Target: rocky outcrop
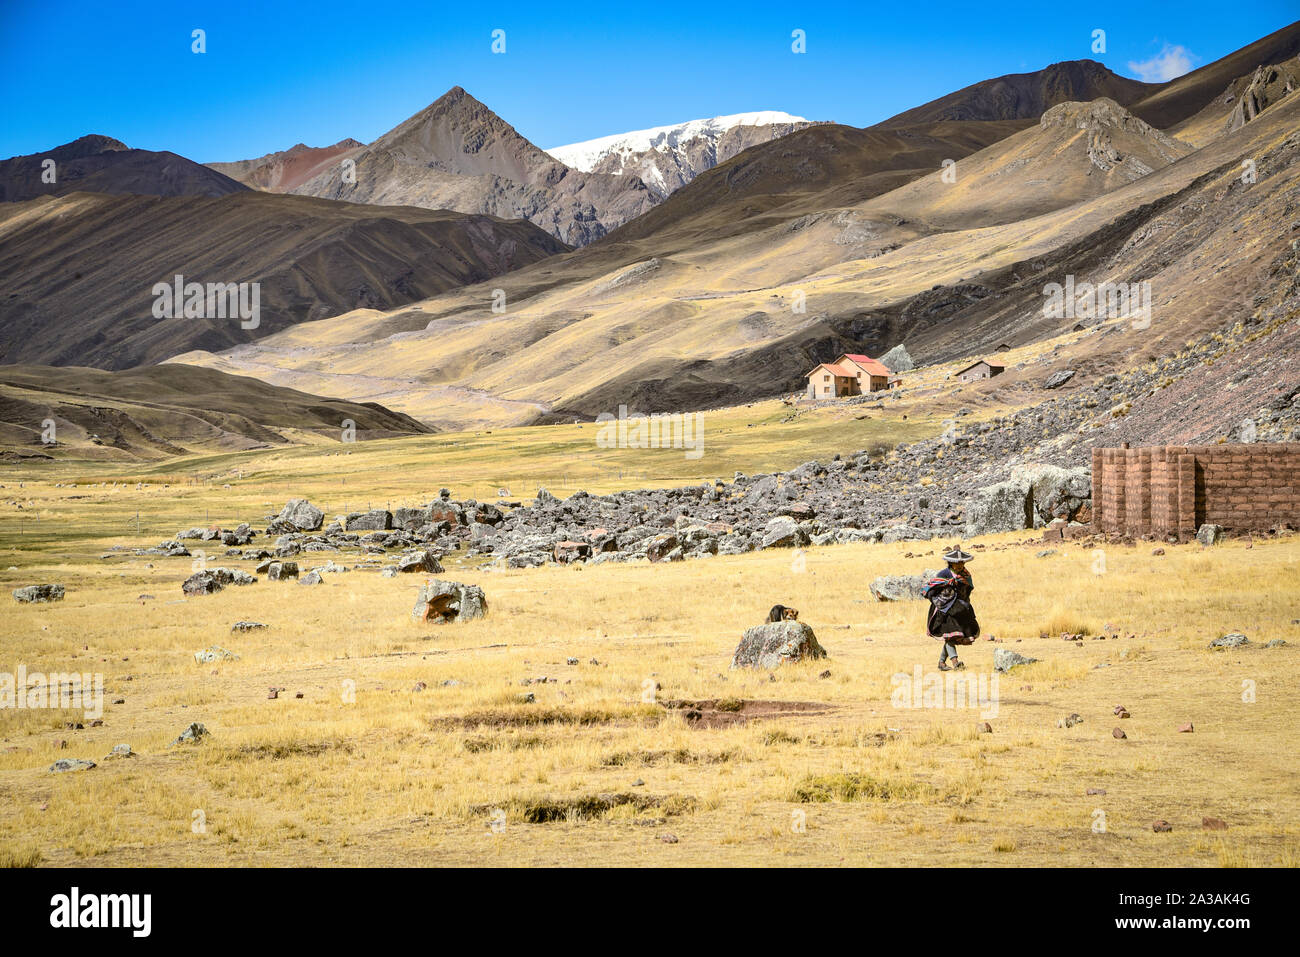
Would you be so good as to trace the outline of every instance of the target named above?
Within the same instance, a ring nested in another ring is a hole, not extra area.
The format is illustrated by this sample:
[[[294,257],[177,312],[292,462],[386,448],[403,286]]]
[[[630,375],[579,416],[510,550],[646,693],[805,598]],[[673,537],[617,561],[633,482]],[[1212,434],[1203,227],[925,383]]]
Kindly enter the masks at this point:
[[[967,537],[1032,528],[1040,528],[1057,519],[1068,521],[1087,521],[1091,515],[1091,485],[1090,468],[1068,469],[1052,465],[1034,465],[1014,468],[1009,479],[979,490],[968,505],[965,533]]]
[[[1285,63],[1258,67],[1242,92],[1237,96],[1227,123],[1227,132],[1235,131],[1253,120],[1264,110],[1295,90],[1300,84],[1300,71],[1293,60]]]

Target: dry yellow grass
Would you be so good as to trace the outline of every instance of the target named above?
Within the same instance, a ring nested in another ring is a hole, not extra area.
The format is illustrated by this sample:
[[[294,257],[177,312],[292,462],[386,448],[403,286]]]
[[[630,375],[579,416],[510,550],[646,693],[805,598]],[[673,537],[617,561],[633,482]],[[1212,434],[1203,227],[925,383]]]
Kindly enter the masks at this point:
[[[1045,559],[1025,536],[991,538],[974,563],[977,607],[987,632],[1042,662],[1000,677],[992,734],[978,733],[979,709],[900,709],[891,704],[892,675],[933,668],[938,648],[922,632],[924,605],[875,603],[865,585],[874,575],[935,565],[937,544],[860,545],[809,550],[797,566],[786,551],[676,563],[503,571],[452,566],[449,576],[482,584],[492,604],[489,620],[435,629],[408,620],[416,580],[349,571],[315,588],[265,582],[179,603],[189,559],[97,558],[107,540],[90,535],[12,551],[5,589],[40,578],[69,585],[65,602],[39,607],[8,605],[0,633],[0,672],[102,670],[106,681],[104,727],[65,730],[68,712],[0,711],[0,863],[15,865],[259,864],[962,865],[1285,865],[1300,859],[1300,804],[1289,743],[1296,733],[1294,611],[1283,592],[1258,583],[1296,578],[1300,540],[1200,547],[1107,547],[1103,576],[1090,550],[1067,544]],[[799,607],[831,658],[760,674],[727,671],[739,634],[777,601]],[[830,709],[700,730],[664,699],[814,702]],[[1115,628],[1123,637],[1075,644],[1040,635],[1080,621]],[[190,500],[185,486],[154,490],[154,506],[168,518]],[[984,642],[964,652],[972,673],[988,675],[995,644]],[[1208,640],[1233,629],[1251,636],[1248,648],[1212,653]],[[192,720],[205,723],[212,737],[197,746],[168,747]],[[240,654],[239,661],[197,665],[193,652],[217,644]],[[100,762],[88,772],[49,774],[48,764],[64,756]],[[231,635],[230,624],[245,617],[268,623],[267,631]],[[102,761],[115,743],[130,743],[138,758]],[[1202,815],[1226,819],[1228,832],[1201,832]],[[125,518],[111,500],[101,505],[108,526]],[[1086,720],[1066,730],[1056,720],[1074,711]],[[1173,823],[1173,833],[1152,833],[1157,817]],[[1120,703],[1133,714],[1122,723],[1110,713]],[[1289,647],[1264,649],[1270,638],[1291,638]],[[27,487],[37,499],[67,490]]]

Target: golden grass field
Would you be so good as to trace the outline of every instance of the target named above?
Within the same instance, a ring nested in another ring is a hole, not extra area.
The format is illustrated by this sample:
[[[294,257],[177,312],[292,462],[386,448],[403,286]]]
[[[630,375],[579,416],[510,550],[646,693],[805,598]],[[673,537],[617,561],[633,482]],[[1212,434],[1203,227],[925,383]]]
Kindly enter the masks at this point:
[[[106,687],[103,726],[68,731],[79,712],[0,710],[0,862],[12,865],[1000,865],[1284,865],[1300,863],[1300,796],[1295,773],[1297,613],[1281,583],[1298,580],[1300,538],[1176,546],[1105,546],[1103,575],[1092,546],[1066,542],[1045,558],[1030,532],[978,541],[975,602],[986,633],[1041,661],[1000,677],[995,717],[974,708],[895,708],[892,675],[934,670],[938,644],[923,635],[924,603],[876,603],[866,588],[873,576],[935,567],[942,542],[843,546],[656,564],[501,570],[449,561],[446,576],[483,585],[491,606],[488,620],[441,627],[413,623],[408,614],[422,577],[383,578],[365,569],[330,576],[317,588],[265,581],[181,601],[191,561],[108,552],[110,545],[152,545],[191,524],[253,522],[299,494],[336,510],[425,499],[447,484],[460,497],[493,498],[498,484],[524,499],[553,475],[594,491],[696,479],[701,465],[673,452],[586,454],[589,430],[555,427],[369,443],[201,457],[156,467],[61,464],[34,483],[31,469],[3,473],[0,578],[6,590],[44,580],[67,585],[64,602],[27,607],[4,596],[0,672],[102,671]],[[705,460],[751,471],[790,466],[813,456],[933,432],[935,423],[809,412],[796,429],[780,427],[789,409],[775,402],[714,414]],[[777,602],[798,607],[831,657],[766,674],[727,670],[739,635]],[[693,726],[664,701],[718,701],[715,725],[768,709],[775,714],[711,727]],[[971,675],[989,675],[995,644],[983,641],[963,653]],[[240,655],[239,661],[199,665],[193,653],[216,644]],[[1230,630],[1248,634],[1247,648],[1211,652],[1207,642]],[[49,773],[56,758],[87,758],[100,764],[89,772]],[[168,746],[194,720],[212,733],[201,745]],[[1108,629],[1121,637],[1066,643],[1058,633]],[[115,744],[130,743],[137,758],[103,761]],[[240,618],[268,623],[266,631],[231,634]],[[1202,831],[1203,815],[1227,821],[1228,831]],[[1067,730],[1056,722],[1074,711],[1086,720]]]

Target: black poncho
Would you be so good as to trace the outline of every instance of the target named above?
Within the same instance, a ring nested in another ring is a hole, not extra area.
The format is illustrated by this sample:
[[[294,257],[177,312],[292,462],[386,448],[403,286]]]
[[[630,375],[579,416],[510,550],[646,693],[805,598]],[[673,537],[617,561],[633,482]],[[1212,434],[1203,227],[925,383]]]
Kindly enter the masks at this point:
[[[967,638],[976,638],[981,630],[969,599],[974,587],[970,573],[960,574],[949,568],[945,568],[928,581],[920,594],[931,602],[931,608],[927,617],[927,630],[930,635],[937,638],[956,632]]]

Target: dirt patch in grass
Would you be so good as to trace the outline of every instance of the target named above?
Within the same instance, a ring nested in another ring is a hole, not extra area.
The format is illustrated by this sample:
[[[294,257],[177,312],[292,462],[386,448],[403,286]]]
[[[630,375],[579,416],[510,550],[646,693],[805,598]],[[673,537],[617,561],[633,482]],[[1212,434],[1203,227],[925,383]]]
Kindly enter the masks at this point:
[[[333,751],[352,752],[352,745],[346,742],[335,741],[333,742],[298,742],[260,745],[245,745],[236,749],[241,756],[248,756],[260,759],[280,760],[292,757],[309,756],[316,756]]]
[[[817,702],[748,700],[727,698],[723,699],[689,700],[670,700],[662,702],[664,708],[681,714],[689,726],[695,728],[720,728],[746,724],[753,719],[789,718],[799,716],[824,714],[834,710],[833,706]]]
[[[662,716],[650,706],[636,709],[587,709],[539,708],[522,706],[515,708],[491,708],[470,712],[462,716],[444,716],[431,719],[431,727],[435,730],[487,728],[512,728],[556,725],[585,726],[654,721]]]
[[[625,809],[633,814],[652,811],[665,817],[690,812],[696,805],[695,798],[679,795],[655,795],[622,792],[585,795],[567,798],[515,799],[499,804],[480,804],[470,807],[471,812],[477,814],[491,814],[499,809],[505,811],[508,819],[513,818],[524,823],[540,824],[605,818],[617,809]]]

